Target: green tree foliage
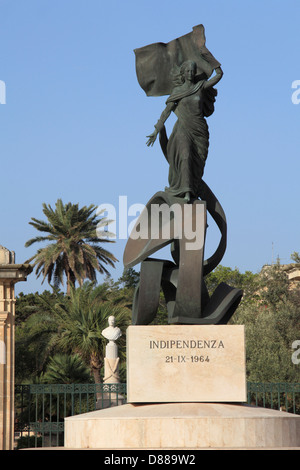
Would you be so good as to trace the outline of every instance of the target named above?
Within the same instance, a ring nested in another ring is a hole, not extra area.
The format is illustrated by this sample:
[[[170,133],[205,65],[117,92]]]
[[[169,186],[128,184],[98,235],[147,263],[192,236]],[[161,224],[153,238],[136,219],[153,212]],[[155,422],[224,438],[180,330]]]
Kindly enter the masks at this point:
[[[130,321],[130,310],[119,302],[115,302],[115,299],[110,297],[107,284],[97,286],[93,283],[87,282],[78,288],[72,288],[69,296],[61,296],[56,293],[51,296],[47,293],[38,297],[33,312],[22,326],[18,328],[18,334],[17,349],[19,358],[27,349],[31,352],[30,359],[29,375],[34,375],[34,370],[38,376],[45,370],[50,357],[57,353],[76,354],[80,356],[82,360],[89,368],[96,384],[101,382],[101,371],[104,361],[106,340],[101,333],[108,325],[108,316],[115,315],[116,323],[124,333]],[[124,355],[125,345],[125,334],[118,340],[120,356]]]
[[[81,358],[78,354],[71,355],[67,354],[57,354],[53,357],[51,357],[47,365],[46,371],[41,377],[41,382],[45,383],[64,384],[83,383],[87,383],[90,381],[91,377],[89,368],[84,364]]]
[[[46,329],[45,333],[39,331],[39,325],[45,315],[51,317],[52,308],[59,302],[63,302],[65,297],[63,293],[56,291],[52,293],[48,291],[44,291],[41,295],[37,293],[24,295],[23,292],[19,294],[16,300],[16,318],[15,323],[16,327],[15,362],[16,383],[25,383],[30,382],[41,374],[49,357],[54,352],[54,347],[49,341],[50,336]],[[36,319],[33,322],[32,317]]]
[[[49,205],[43,203],[43,212],[48,221],[32,218],[30,224],[40,232],[48,235],[38,236],[27,241],[24,246],[28,247],[35,243],[49,242],[45,247],[38,249],[37,253],[27,261],[35,266],[37,278],[42,274],[43,282],[47,278],[49,283],[53,282],[56,288],[63,284],[63,277],[66,276],[68,293],[71,286],[75,286],[76,280],[81,286],[84,279],[96,280],[96,272],[103,274],[110,274],[105,265],[114,267],[116,260],[113,254],[103,248],[102,243],[112,242],[101,229],[110,222],[104,218],[97,217],[96,206],[92,205],[79,208],[79,204],[63,204],[62,199],[57,199],[55,210]]]
[[[116,317],[116,322],[122,331],[126,330],[129,320],[129,311],[121,305],[116,305],[108,299],[103,302],[103,289],[101,285],[96,287],[91,283],[85,283],[80,289],[72,289],[70,299],[66,305],[58,306],[55,311],[55,315],[60,326],[58,342],[60,347],[63,351],[69,351],[76,352],[88,363],[94,378],[96,384],[101,382],[100,372],[104,364],[105,348],[107,342],[101,333],[108,325],[108,317],[112,315]],[[120,347],[124,346],[124,335],[120,341]]]
[[[126,268],[128,269],[124,269],[122,276],[118,279],[117,285],[119,285],[125,288],[131,289],[136,287],[138,283],[141,275],[132,268]]]
[[[300,366],[292,363],[292,343],[300,338],[300,287],[290,287],[286,274],[278,263],[276,265],[264,268],[259,277],[258,290],[253,301],[241,304],[233,318],[233,323],[244,324],[246,333],[246,351],[247,373],[249,381],[276,382],[300,382]]]
[[[297,252],[293,252],[291,255],[291,259],[296,263],[300,263],[300,254]]]
[[[243,290],[243,301],[248,300],[254,293],[257,288],[258,276],[257,274],[254,274],[250,271],[246,271],[245,273],[241,273],[238,268],[232,269],[232,268],[219,265],[210,273],[205,277],[205,281],[209,294],[211,295],[220,283],[223,282],[233,287],[239,288]]]
[[[97,286],[89,282],[76,289],[71,289],[70,296],[58,291],[51,292],[46,291],[41,295],[35,294],[19,295],[16,304],[16,381],[20,383],[33,382],[38,377],[44,378],[48,364],[52,363],[56,354],[66,354],[72,357],[76,354],[90,371],[90,375],[97,383],[103,370],[104,351],[107,341],[101,336],[101,332],[107,325],[107,317],[113,313],[116,317],[116,323],[121,329],[124,335],[118,340],[121,369],[121,380],[126,380],[125,359],[126,352],[125,341],[125,330],[131,322],[131,309],[134,292],[139,276],[134,270],[124,273],[116,283],[108,276],[103,283]],[[300,287],[291,286],[283,268],[278,264],[263,268],[259,275],[248,272],[242,273],[237,269],[219,266],[206,279],[210,295],[221,281],[244,290],[244,298],[230,321],[233,324],[244,324],[246,336],[247,379],[254,382],[300,382],[300,365],[292,362],[293,342],[300,339]],[[159,309],[154,324],[167,324],[167,313],[163,295],[161,295]]]

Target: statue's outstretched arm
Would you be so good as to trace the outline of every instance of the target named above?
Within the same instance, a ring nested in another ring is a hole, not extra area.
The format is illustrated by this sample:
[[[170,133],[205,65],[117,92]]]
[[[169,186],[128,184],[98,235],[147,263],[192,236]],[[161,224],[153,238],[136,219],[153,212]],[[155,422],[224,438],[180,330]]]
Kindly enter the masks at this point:
[[[212,87],[213,86],[217,84],[221,79],[223,75],[223,71],[222,71],[221,67],[217,67],[215,70],[216,74],[210,79],[204,83],[204,88]]]
[[[175,109],[176,105],[174,102],[169,102],[164,110],[161,115],[158,121],[155,125],[155,129],[153,133],[148,136],[147,135],[148,141],[146,142],[147,146],[153,146],[158,134],[162,129],[166,120],[167,120],[173,110]]]

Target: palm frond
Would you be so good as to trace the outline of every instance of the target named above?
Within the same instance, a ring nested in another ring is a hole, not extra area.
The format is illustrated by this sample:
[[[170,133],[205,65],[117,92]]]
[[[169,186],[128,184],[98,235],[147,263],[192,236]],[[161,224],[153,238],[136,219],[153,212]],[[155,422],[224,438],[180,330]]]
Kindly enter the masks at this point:
[[[63,276],[67,277],[69,283],[77,282],[81,285],[85,279],[95,281],[97,272],[109,275],[108,267],[114,267],[117,260],[113,254],[102,248],[101,244],[113,241],[107,238],[114,235],[110,233],[101,231],[102,227],[106,227],[111,221],[101,216],[103,211],[98,212],[95,205],[84,206],[79,209],[79,204],[68,203],[64,204],[62,200],[58,199],[53,210],[50,204],[43,203],[43,212],[48,221],[32,218],[29,223],[37,230],[49,234],[44,236],[38,236],[27,241],[24,246],[28,247],[35,243],[52,242],[39,250],[29,260],[34,263],[37,276],[43,275],[43,281],[47,278],[49,283],[53,280],[56,287],[63,283]]]

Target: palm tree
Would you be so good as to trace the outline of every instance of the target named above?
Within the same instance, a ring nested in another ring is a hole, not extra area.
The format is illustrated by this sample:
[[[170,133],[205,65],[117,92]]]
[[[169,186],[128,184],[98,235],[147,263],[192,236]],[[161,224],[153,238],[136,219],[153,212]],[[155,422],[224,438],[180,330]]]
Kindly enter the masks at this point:
[[[108,325],[108,319],[111,315],[115,316],[116,323],[123,332],[122,336],[118,341],[120,354],[125,345],[125,331],[130,321],[130,310],[120,304],[116,304],[108,298],[103,301],[103,286],[94,287],[93,283],[86,283],[80,288],[71,290],[70,301],[66,311],[60,313],[60,319],[63,327],[63,331],[60,337],[59,344],[62,349],[66,351],[71,348],[73,352],[77,352],[89,364],[95,383],[101,383],[100,373],[104,365],[105,347],[108,341],[100,334]]]
[[[90,378],[90,371],[84,363],[78,354],[71,355],[67,354],[56,354],[55,356],[51,357],[47,366],[46,371],[42,376],[42,382],[46,383],[63,384],[84,383],[89,382]]]
[[[49,302],[46,296],[40,296],[45,303],[44,309],[33,314],[26,322],[27,340],[30,344],[40,344],[40,356],[45,357],[50,354],[61,352],[69,354],[78,354],[89,367],[95,383],[101,383],[101,370],[104,364],[106,340],[101,333],[108,325],[108,316],[115,315],[116,323],[123,333],[122,337],[118,340],[120,359],[123,358],[125,347],[125,331],[130,322],[130,310],[120,303],[110,299],[106,284],[95,286],[94,282],[85,282],[82,286],[76,289],[71,287],[69,297],[65,297],[63,302],[59,301],[55,304]]]
[[[43,275],[43,282],[46,278],[50,284],[53,280],[55,288],[63,284],[63,275],[67,276],[67,293],[69,294],[71,286],[74,286],[76,281],[82,286],[84,279],[95,280],[97,271],[103,274],[109,275],[106,265],[114,267],[117,260],[113,254],[103,248],[100,244],[113,241],[109,237],[109,232],[101,231],[101,228],[106,226],[111,222],[106,217],[98,218],[103,212],[95,213],[97,207],[92,205],[79,208],[78,204],[63,204],[62,199],[57,199],[55,210],[49,205],[43,203],[43,212],[47,218],[47,222],[32,217],[30,224],[39,231],[48,234],[44,236],[38,236],[29,240],[25,244],[26,248],[37,242],[50,242],[46,247],[38,249],[37,253],[27,261],[35,266],[37,277]]]

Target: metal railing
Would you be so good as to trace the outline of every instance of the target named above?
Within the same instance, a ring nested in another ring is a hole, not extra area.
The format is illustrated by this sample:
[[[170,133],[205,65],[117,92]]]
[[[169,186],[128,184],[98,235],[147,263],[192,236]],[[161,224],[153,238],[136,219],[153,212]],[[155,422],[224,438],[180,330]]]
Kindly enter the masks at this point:
[[[63,445],[64,435],[64,418],[100,409],[121,405],[126,402],[126,384],[32,384],[27,385],[15,385],[15,436],[16,448],[43,447],[59,446]]]
[[[259,383],[247,382],[247,393],[248,403],[256,406],[260,406],[284,411],[296,414],[300,414],[300,383]]]
[[[16,448],[50,447],[55,446],[64,446],[64,418],[71,416],[126,403],[126,384],[51,384],[45,385],[37,384],[15,385],[15,438]],[[300,383],[257,383],[247,382],[248,404],[281,410],[300,415]]]

